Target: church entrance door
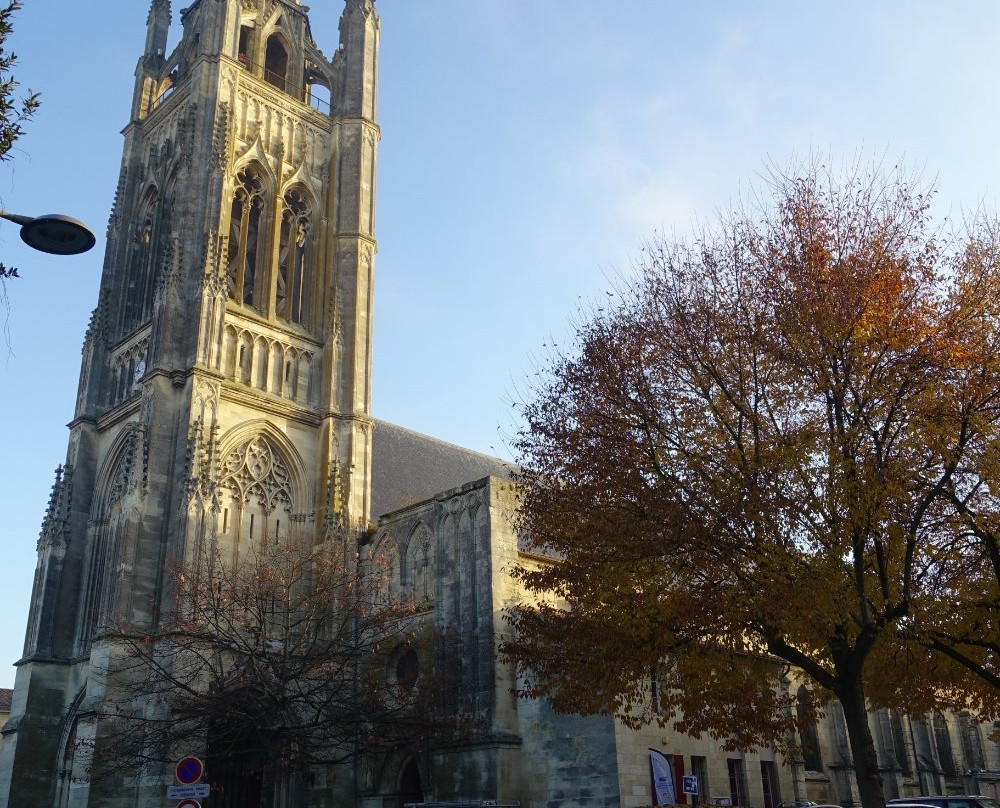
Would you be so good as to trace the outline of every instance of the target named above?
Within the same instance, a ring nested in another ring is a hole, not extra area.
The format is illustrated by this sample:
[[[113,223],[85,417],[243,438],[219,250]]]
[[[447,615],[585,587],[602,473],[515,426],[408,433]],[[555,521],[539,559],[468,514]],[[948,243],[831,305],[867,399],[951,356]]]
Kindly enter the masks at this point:
[[[424,800],[419,769],[415,761],[411,757],[401,773],[399,787],[399,794],[397,808],[403,808],[406,804],[415,803],[422,803]]]

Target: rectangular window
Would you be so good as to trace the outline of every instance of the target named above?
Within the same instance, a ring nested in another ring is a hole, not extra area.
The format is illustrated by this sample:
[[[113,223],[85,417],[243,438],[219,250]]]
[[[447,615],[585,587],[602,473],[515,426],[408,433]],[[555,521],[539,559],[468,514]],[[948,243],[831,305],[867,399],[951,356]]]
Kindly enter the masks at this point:
[[[763,795],[765,808],[775,808],[780,802],[780,789],[776,764],[772,761],[761,761],[760,764]]]
[[[736,806],[746,806],[748,803],[747,799],[746,776],[744,764],[744,760],[737,758],[727,759],[731,805]]]
[[[709,794],[707,757],[702,756],[692,756],[691,761],[692,773],[697,779],[698,793],[692,797],[692,805],[696,807],[707,802],[707,795]]]

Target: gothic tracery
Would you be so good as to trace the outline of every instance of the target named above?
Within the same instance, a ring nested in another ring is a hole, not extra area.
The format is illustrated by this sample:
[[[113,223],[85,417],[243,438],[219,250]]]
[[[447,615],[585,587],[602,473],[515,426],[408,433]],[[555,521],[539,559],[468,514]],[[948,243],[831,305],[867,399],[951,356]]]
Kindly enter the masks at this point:
[[[237,185],[234,195],[230,220],[229,251],[227,270],[230,297],[240,303],[261,309],[263,303],[261,290],[257,281],[257,271],[264,207],[264,183],[260,170],[251,164],[237,174]]]
[[[226,459],[223,469],[222,485],[233,491],[241,502],[259,504],[268,514],[280,505],[290,506],[292,501],[291,478],[287,467],[265,438],[258,436],[234,450]]]
[[[302,189],[294,186],[285,193],[280,234],[280,242],[276,297],[276,312],[278,316],[295,323],[302,323],[304,315],[306,254],[307,242],[310,230],[310,205]]]

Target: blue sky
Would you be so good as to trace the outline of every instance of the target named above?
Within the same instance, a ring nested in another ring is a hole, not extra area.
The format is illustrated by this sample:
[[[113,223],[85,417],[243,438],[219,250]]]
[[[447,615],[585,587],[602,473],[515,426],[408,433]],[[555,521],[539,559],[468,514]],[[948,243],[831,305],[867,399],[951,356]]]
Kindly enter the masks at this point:
[[[382,22],[379,167],[373,399],[375,416],[481,451],[505,455],[513,402],[551,341],[563,341],[579,303],[598,298],[655,230],[683,232],[743,195],[770,163],[782,166],[815,151],[845,161],[859,154],[906,162],[939,185],[939,211],[956,217],[983,206],[995,211],[1000,177],[998,131],[1000,5],[993,0],[819,0],[792,2],[714,0],[377,0]],[[21,59],[16,73],[23,85],[41,91],[44,104],[8,163],[0,164],[0,201],[6,209],[32,215],[59,211],[84,219],[100,237],[97,248],[83,256],[56,259],[24,249],[12,224],[0,224],[0,261],[20,267],[22,278],[5,286],[9,309],[0,308],[0,416],[4,425],[0,586],[0,687],[11,686],[22,643],[35,562],[35,546],[55,468],[63,459],[77,385],[82,338],[96,298],[107,218],[113,201],[136,61],[144,44],[147,0],[27,0],[10,43]],[[327,54],[335,49],[341,0],[316,0],[311,14],[314,38]]]

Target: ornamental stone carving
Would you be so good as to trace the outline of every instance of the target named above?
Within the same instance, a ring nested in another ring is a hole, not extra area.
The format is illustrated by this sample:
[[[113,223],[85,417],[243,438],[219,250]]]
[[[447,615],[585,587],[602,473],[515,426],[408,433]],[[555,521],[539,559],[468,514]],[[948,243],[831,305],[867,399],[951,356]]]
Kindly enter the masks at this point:
[[[271,513],[278,505],[292,506],[291,476],[284,462],[266,439],[259,435],[231,452],[224,462],[221,485],[230,489],[236,498],[246,504],[255,499],[265,513]]]

